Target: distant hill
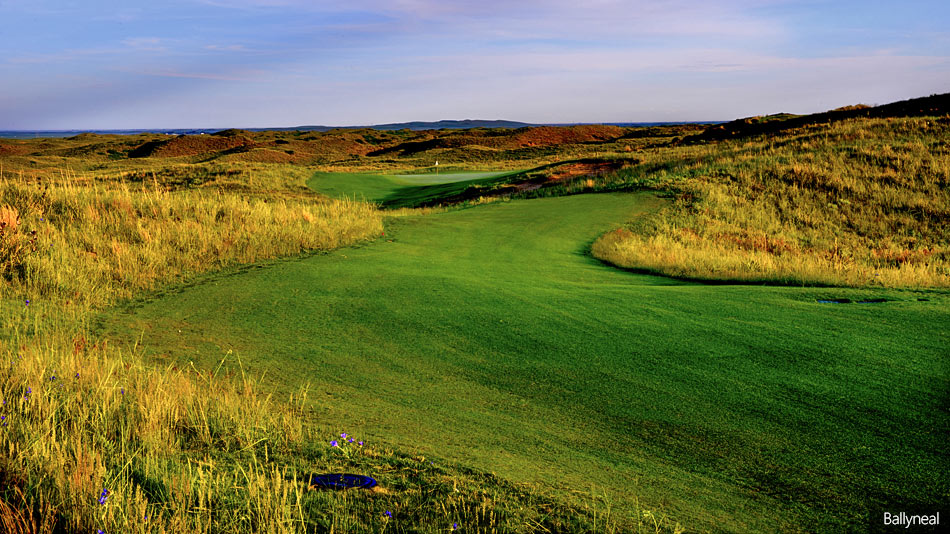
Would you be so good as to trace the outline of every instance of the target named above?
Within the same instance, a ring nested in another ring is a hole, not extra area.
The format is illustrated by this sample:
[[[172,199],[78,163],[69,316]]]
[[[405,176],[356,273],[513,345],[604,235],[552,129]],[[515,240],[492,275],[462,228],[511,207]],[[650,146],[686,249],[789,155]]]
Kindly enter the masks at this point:
[[[535,124],[503,120],[479,120],[467,119],[465,120],[443,120],[430,122],[418,121],[361,126],[324,126],[314,125],[275,129],[271,128],[272,130],[328,131],[335,129],[356,129],[365,128],[377,130],[401,130],[405,129],[417,131],[426,130],[451,129],[494,128],[506,128],[513,129],[532,126]]]

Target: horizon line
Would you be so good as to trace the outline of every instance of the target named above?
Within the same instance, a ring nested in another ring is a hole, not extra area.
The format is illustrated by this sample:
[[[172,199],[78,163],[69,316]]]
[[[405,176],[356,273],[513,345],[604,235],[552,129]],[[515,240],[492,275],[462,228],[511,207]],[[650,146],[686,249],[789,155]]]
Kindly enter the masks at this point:
[[[476,122],[502,122],[522,124],[526,127],[555,126],[606,125],[668,125],[691,124],[716,124],[729,122],[729,120],[636,121],[617,121],[609,122],[605,121],[553,122],[539,123],[502,119],[443,119],[435,121],[428,121],[420,120],[360,125],[333,125],[313,124],[289,126],[270,126],[266,127],[248,126],[204,127],[115,128],[35,128],[31,129],[13,128],[0,128],[0,132],[15,132],[19,133],[42,132],[74,132],[87,133],[121,131],[150,132],[193,130],[197,131],[208,130],[224,131],[229,130],[249,130],[262,131],[285,130],[302,130],[319,128],[336,129],[356,129],[419,123],[426,124]]]

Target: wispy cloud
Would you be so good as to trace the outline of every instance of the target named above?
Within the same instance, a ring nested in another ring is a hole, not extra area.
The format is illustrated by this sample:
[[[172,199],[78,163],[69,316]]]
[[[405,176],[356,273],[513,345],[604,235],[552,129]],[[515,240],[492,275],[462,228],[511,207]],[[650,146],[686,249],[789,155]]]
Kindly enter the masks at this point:
[[[157,37],[134,37],[124,39],[120,42],[128,47],[139,51],[160,52],[167,52],[169,49],[170,40]]]
[[[243,52],[248,51],[247,47],[240,44],[222,45],[215,44],[211,44],[204,47],[207,50],[229,52]]]
[[[201,80],[229,81],[247,83],[266,83],[265,72],[261,71],[246,70],[241,72],[220,73],[208,72],[184,72],[172,70],[149,70],[147,71],[126,71],[130,73],[145,76],[173,78],[181,78]]]
[[[93,121],[104,126],[178,126],[188,124],[276,125],[301,122],[360,123],[467,116],[500,116],[535,121],[720,119],[773,110],[814,111],[822,106],[910,97],[946,88],[950,73],[950,32],[938,22],[950,16],[950,5],[940,1],[908,0],[906,9],[883,2],[799,2],[788,0],[517,0],[348,0],[173,0],[124,6],[115,0],[90,0],[82,3],[47,0],[0,0],[4,32],[0,34],[0,121],[20,121],[35,126],[83,126],[74,121]]]

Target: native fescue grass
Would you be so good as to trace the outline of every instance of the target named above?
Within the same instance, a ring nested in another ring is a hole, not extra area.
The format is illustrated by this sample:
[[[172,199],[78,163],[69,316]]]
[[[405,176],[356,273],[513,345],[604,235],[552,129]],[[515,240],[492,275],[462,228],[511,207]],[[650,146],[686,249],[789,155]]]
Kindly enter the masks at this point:
[[[25,493],[26,502],[7,504],[21,516],[42,509],[54,512],[57,529],[70,532],[101,530],[126,532],[205,531],[231,523],[252,522],[262,531],[283,532],[293,521],[293,503],[303,489],[272,468],[256,461],[255,453],[265,448],[286,448],[300,443],[303,433],[300,419],[294,417],[292,406],[276,410],[270,398],[257,394],[250,379],[231,382],[174,369],[155,370],[142,364],[142,360],[106,347],[84,345],[86,340],[75,340],[74,351],[26,346],[6,353],[0,383],[4,403],[0,447],[4,452],[3,475],[10,487]],[[232,455],[251,460],[241,469],[215,469],[217,457]],[[227,500],[248,503],[244,509],[226,506]]]
[[[20,214],[20,233],[36,232],[35,252],[6,258],[4,272],[16,272],[12,285],[23,294],[99,306],[198,273],[238,263],[245,263],[317,250],[328,250],[380,235],[382,231],[382,217],[371,205],[345,200],[323,200],[250,198],[216,189],[170,191],[161,186],[147,183],[132,187],[126,183],[90,185],[56,184],[42,187],[9,181],[0,183],[0,207]]]
[[[950,120],[920,117],[915,119],[855,120],[797,130],[785,136],[680,148],[646,154],[644,160],[602,180],[602,188],[616,188],[628,184],[648,185],[677,192],[673,206],[624,230],[606,234],[592,246],[596,257],[625,267],[642,268],[674,276],[707,279],[849,286],[920,287],[950,287],[950,145]]]
[[[293,522],[291,503],[301,499],[281,472],[258,462],[220,472],[193,462],[203,454],[253,455],[256,447],[287,447],[301,440],[300,419],[292,401],[275,410],[271,399],[255,391],[249,379],[213,385],[210,378],[176,369],[157,370],[143,366],[142,360],[87,340],[83,325],[93,310],[140,292],[227,265],[338,247],[378,236],[382,219],[373,207],[361,203],[312,199],[247,198],[220,190],[170,190],[154,182],[133,186],[123,183],[62,183],[43,186],[6,180],[0,183],[0,204],[5,345],[0,373],[0,448],[5,452],[0,477],[7,482],[0,517],[7,532],[76,531],[102,527],[129,532],[219,531],[226,523],[250,531],[285,532]],[[221,498],[247,504],[248,509],[227,505]],[[105,489],[103,505],[96,501]]]

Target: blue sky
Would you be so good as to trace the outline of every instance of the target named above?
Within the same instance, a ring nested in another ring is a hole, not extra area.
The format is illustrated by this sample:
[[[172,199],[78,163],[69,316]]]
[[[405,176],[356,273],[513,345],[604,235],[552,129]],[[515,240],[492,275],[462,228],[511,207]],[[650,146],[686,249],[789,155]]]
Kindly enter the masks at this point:
[[[0,0],[0,129],[74,129],[352,125],[421,120],[478,118],[550,123],[691,120],[721,120],[779,112],[814,112],[854,103],[874,104],[950,91],[950,1],[611,0],[350,0],[342,3],[313,0],[123,0]]]

